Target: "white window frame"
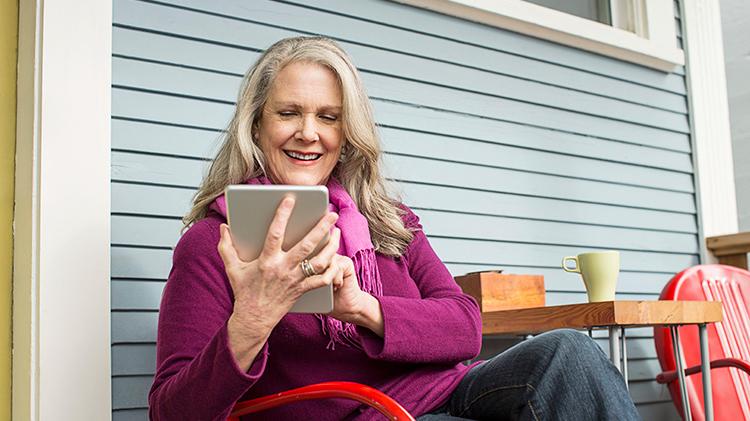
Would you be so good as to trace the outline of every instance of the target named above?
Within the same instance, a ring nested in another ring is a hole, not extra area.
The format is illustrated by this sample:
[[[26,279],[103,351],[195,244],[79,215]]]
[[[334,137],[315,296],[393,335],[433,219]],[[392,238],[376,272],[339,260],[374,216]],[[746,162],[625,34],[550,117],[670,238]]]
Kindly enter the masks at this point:
[[[427,9],[567,45],[667,72],[671,72],[675,67],[684,65],[685,57],[683,50],[677,48],[673,2],[669,0],[613,0],[614,11],[622,10],[623,1],[633,1],[633,5],[636,33],[524,1],[516,0],[394,0],[401,3]],[[621,14],[613,19],[620,22],[625,18]]]

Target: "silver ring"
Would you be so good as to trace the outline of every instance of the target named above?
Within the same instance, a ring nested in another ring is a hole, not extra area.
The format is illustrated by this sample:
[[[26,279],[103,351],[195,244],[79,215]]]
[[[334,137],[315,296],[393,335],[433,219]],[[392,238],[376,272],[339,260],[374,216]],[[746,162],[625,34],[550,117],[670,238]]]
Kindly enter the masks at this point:
[[[310,263],[308,259],[304,259],[300,264],[302,271],[305,276],[305,277],[309,277],[317,275],[313,267]]]

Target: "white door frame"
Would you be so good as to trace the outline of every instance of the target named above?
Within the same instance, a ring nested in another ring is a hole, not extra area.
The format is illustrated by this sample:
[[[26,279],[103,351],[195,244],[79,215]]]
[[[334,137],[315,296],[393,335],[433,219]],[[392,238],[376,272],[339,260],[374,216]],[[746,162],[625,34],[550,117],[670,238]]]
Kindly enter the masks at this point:
[[[12,411],[14,420],[106,420],[111,418],[110,345],[110,125],[112,1],[92,0],[19,0],[19,33],[14,241],[13,342],[13,390]]]

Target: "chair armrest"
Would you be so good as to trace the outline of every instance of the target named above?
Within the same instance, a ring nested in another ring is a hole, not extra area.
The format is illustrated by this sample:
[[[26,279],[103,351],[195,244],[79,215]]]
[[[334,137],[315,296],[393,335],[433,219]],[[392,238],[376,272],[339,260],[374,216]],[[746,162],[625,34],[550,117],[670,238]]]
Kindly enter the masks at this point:
[[[726,367],[732,367],[740,369],[750,374],[750,364],[742,360],[734,358],[728,358],[712,361],[710,364],[710,369]],[[677,376],[676,370],[672,370],[670,371],[662,372],[656,376],[656,381],[661,384],[668,383],[676,380]],[[701,371],[701,365],[697,365],[684,369],[685,375],[692,375]]]
[[[345,398],[354,400],[372,407],[392,421],[414,421],[413,417],[397,402],[383,393],[366,385],[350,382],[325,382],[290,390],[259,398],[237,403],[233,409],[228,421],[238,421],[240,416],[273,408],[287,403],[318,399],[333,398]]]

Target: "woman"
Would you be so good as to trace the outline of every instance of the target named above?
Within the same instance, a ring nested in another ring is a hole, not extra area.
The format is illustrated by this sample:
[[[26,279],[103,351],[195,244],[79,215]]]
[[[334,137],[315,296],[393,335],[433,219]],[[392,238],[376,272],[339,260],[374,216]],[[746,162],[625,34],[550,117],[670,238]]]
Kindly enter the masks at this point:
[[[433,251],[414,213],[387,195],[379,166],[381,153],[370,105],[355,67],[341,48],[326,38],[285,38],[267,49],[244,79],[235,113],[222,146],[184,222],[190,226],[175,248],[172,268],[161,305],[157,349],[157,372],[149,397],[152,420],[224,420],[235,402],[321,381],[356,381],[380,389],[421,419],[626,419],[638,418],[620,375],[590,338],[573,331],[552,332],[523,343],[486,362],[467,365],[461,363],[476,356],[481,344],[481,320],[475,301],[463,294]],[[286,198],[278,208],[259,259],[245,263],[237,257],[225,219],[226,210],[222,194],[225,186],[244,182],[328,186],[332,209],[301,242],[285,252],[280,244],[294,201]],[[337,400],[306,401],[256,415],[263,419],[373,419],[377,414],[353,401]],[[334,284],[334,311],[327,315],[287,314],[296,299],[306,291],[325,284]],[[305,258],[328,231],[332,233],[329,244],[307,263]]]

